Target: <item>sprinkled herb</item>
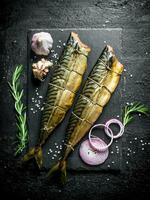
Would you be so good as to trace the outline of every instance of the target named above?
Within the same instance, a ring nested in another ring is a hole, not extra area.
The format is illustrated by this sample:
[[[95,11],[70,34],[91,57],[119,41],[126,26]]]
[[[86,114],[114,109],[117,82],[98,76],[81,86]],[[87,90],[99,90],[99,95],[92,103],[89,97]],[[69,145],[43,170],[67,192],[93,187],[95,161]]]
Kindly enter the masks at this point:
[[[143,114],[148,117],[149,115],[149,109],[147,107],[140,103],[132,103],[134,104],[125,106],[123,114],[123,122],[124,126],[125,126],[133,120],[133,118],[132,114],[137,113]]]
[[[11,82],[8,82],[10,89],[10,91],[15,101],[15,106],[17,122],[16,124],[18,128],[17,139],[18,137],[18,143],[15,154],[16,155],[22,152],[23,150],[26,146],[28,142],[28,134],[26,120],[26,114],[25,110],[26,108],[22,102],[23,90],[21,87],[19,79],[23,71],[23,67],[24,66],[20,65],[18,66],[17,66],[13,74]]]

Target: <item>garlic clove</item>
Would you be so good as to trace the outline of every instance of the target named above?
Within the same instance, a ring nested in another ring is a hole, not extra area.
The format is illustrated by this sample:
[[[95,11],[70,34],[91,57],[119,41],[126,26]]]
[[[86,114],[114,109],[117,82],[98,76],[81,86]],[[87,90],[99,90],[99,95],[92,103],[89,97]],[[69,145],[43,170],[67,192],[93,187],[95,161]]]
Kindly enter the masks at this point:
[[[32,69],[34,77],[35,78],[40,80],[41,81],[42,81],[49,71],[49,69],[53,64],[53,63],[49,61],[44,59],[43,57],[41,60],[36,63],[33,63],[32,65]]]

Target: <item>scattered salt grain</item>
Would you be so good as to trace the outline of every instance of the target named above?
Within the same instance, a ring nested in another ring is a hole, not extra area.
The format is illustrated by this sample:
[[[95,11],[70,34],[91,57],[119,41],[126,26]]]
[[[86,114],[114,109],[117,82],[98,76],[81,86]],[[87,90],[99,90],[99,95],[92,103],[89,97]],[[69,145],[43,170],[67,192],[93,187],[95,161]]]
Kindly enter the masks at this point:
[[[132,141],[130,141],[130,144],[132,144]]]
[[[142,148],[142,151],[144,151],[144,148]]]
[[[108,168],[110,168],[110,165],[107,165]]]
[[[103,42],[106,43],[106,41]]]
[[[113,154],[115,152],[112,151],[109,153]]]
[[[112,165],[113,164],[116,162],[112,161]]]
[[[128,70],[124,69],[124,73],[125,72]]]
[[[133,77],[132,73],[131,75],[130,73],[130,77]]]
[[[135,137],[134,140],[137,140],[137,137]]]
[[[128,164],[128,161],[126,161],[126,164]]]
[[[106,19],[105,23],[109,23],[111,21],[107,20]]]
[[[109,181],[111,179],[108,178],[105,180]]]

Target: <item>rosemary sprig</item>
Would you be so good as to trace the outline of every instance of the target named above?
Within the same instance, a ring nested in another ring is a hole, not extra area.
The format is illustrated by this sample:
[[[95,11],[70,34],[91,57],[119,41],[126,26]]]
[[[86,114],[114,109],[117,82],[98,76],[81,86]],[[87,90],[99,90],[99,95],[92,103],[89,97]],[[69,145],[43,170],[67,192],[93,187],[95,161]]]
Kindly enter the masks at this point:
[[[23,67],[24,66],[21,65],[17,66],[13,74],[11,82],[12,83],[8,82],[10,89],[10,91],[15,101],[15,106],[17,122],[16,124],[18,129],[17,137],[18,139],[18,143],[15,154],[16,155],[22,152],[23,150],[26,146],[28,142],[28,133],[26,119],[26,114],[25,110],[26,108],[22,102],[23,90],[24,89],[21,89],[20,81],[19,79],[23,71]]]
[[[149,110],[149,109],[142,104],[140,103],[135,103],[137,102],[133,103],[133,105],[131,105],[125,106],[124,110],[123,119],[123,125],[125,126],[133,120],[133,118],[132,114],[137,113],[144,114],[145,116],[149,116],[150,111]]]

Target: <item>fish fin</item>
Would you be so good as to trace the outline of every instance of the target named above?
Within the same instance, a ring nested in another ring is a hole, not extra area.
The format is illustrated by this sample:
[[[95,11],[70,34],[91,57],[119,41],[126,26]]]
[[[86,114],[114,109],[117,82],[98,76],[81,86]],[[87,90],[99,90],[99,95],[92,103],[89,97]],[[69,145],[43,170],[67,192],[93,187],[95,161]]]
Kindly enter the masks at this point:
[[[29,150],[28,153],[26,153],[22,159],[23,162],[29,161],[30,159],[35,158],[37,164],[39,168],[41,168],[43,163],[42,149],[39,145],[38,147],[34,147]]]
[[[54,174],[58,172],[59,174],[60,172],[60,179],[62,184],[64,184],[66,181],[66,161],[64,160],[57,162],[49,171],[47,175],[47,177],[50,179],[53,175],[54,177]]]

